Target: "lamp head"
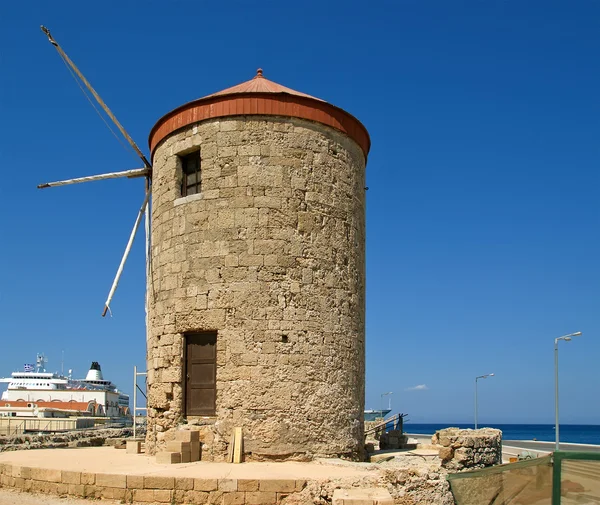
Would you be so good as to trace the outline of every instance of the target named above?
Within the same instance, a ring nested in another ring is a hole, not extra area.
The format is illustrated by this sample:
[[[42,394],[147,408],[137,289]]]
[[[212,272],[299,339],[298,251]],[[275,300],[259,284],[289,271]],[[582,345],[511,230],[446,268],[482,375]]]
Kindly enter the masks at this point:
[[[583,333],[580,331],[578,332],[576,332],[571,335],[573,336],[579,336]]]
[[[496,374],[493,373],[491,373],[487,375],[491,376],[494,376]]]
[[[567,341],[571,341],[572,339],[573,338],[566,336],[568,337],[564,337],[564,340]]]

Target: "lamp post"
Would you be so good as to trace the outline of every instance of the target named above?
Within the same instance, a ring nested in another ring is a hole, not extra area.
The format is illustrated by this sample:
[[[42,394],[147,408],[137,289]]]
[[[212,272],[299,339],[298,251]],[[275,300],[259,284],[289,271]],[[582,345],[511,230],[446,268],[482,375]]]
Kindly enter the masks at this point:
[[[475,379],[475,424],[474,422],[475,429],[478,429],[478,402],[477,383],[478,379],[484,379],[488,377],[494,376],[494,373],[489,373],[491,374],[486,374],[481,376],[477,376]]]
[[[579,336],[583,333],[581,331],[555,338],[554,344],[555,366],[555,450],[558,451],[559,449],[559,402],[558,379],[558,342],[561,340],[567,341],[565,342],[571,341],[572,337]]]
[[[381,409],[380,412],[383,418],[383,397],[388,395],[392,395],[394,393],[392,392],[387,392],[382,394],[381,395],[381,400],[380,405]],[[389,398],[389,408],[391,411],[391,398]]]

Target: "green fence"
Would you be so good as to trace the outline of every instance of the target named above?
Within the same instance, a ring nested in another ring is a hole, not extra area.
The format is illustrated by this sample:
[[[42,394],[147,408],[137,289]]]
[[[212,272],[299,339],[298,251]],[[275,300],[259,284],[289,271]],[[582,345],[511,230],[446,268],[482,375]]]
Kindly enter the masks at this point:
[[[558,451],[548,456],[474,471],[450,474],[448,479],[457,505],[600,505],[600,453]]]

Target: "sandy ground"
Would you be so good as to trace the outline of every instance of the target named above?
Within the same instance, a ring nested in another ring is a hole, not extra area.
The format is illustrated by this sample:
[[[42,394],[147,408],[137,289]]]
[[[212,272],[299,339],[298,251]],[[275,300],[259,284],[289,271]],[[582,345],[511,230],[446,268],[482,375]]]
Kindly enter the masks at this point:
[[[4,488],[0,488],[0,505],[90,505],[91,501],[90,500],[67,497],[62,498],[57,496],[28,493],[16,491]],[[112,505],[120,503],[120,502],[112,500],[106,500],[102,499],[101,504]]]

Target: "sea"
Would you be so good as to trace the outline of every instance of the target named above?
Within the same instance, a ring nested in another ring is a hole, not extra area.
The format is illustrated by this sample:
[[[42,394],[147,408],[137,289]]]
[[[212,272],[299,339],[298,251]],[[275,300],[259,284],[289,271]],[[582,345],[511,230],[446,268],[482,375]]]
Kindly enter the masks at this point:
[[[479,424],[479,428],[488,427],[502,430],[502,440],[528,440],[547,441],[551,442],[555,440],[554,424]],[[600,425],[576,425],[560,424],[560,441],[567,443],[591,444],[600,445]],[[470,428],[474,428],[473,424],[428,424],[404,423],[404,432],[414,434],[432,434],[439,430],[450,427],[456,427],[465,429]]]

